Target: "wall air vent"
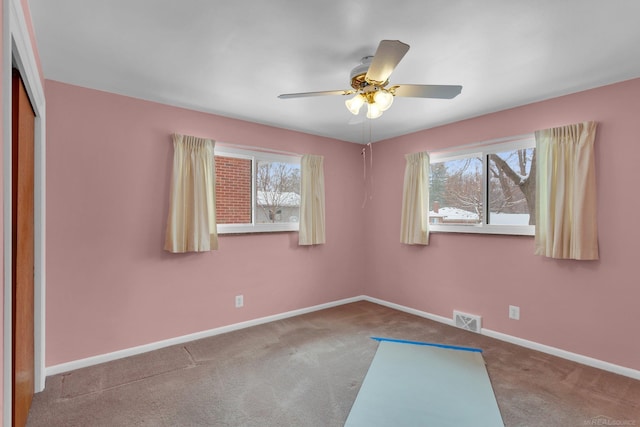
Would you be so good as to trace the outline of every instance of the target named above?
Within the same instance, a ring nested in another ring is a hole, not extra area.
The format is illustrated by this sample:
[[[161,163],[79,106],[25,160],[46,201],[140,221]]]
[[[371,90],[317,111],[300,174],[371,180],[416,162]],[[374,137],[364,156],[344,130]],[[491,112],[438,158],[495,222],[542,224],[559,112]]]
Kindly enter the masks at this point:
[[[454,310],[453,314],[453,318],[455,326],[463,329],[478,333],[480,333],[481,329],[481,316],[465,313]]]

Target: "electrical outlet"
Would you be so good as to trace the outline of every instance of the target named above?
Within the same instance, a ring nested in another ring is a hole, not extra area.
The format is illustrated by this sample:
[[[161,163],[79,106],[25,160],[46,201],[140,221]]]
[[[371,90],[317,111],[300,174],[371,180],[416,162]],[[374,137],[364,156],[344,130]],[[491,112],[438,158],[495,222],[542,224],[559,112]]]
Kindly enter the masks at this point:
[[[510,305],[509,308],[509,317],[510,319],[519,320],[520,316],[520,309],[518,306],[514,306]]]
[[[243,297],[243,295],[237,295],[235,298],[235,306],[236,308],[240,308],[243,307],[244,302]]]

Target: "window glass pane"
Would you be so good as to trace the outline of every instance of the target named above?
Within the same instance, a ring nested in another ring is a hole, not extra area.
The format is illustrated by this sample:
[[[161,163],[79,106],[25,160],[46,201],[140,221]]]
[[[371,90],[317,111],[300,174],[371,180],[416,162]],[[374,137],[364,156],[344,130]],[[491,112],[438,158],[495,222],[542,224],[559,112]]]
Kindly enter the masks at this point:
[[[489,207],[488,224],[503,225],[535,225],[535,167],[532,174],[532,164],[535,148],[527,148],[496,153],[488,155],[489,174],[488,197]]]
[[[299,219],[300,195],[300,164],[258,160],[256,167],[256,223],[297,223]]]
[[[216,178],[216,220],[217,224],[252,224],[252,184],[252,161],[249,159],[219,156],[215,156]]]
[[[430,190],[429,211],[430,223],[437,224],[477,224],[482,223],[483,208],[482,161],[480,157],[470,157],[461,159],[451,160],[430,164]]]

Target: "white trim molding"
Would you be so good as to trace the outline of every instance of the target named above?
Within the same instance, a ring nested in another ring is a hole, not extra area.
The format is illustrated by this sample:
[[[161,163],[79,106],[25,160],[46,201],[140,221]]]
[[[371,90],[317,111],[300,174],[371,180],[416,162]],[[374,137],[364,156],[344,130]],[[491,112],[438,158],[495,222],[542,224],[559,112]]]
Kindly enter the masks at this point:
[[[363,295],[305,308],[243,322],[140,346],[47,367],[46,372],[47,376],[54,375],[119,359],[174,345],[182,344],[192,341],[292,317],[359,301],[366,301],[380,305],[455,327],[452,319],[371,297]],[[640,371],[624,367],[567,351],[482,328],[481,334],[503,341],[546,353],[579,363],[636,379],[640,379]]]
[[[90,366],[144,353],[155,350],[171,346],[185,343],[263,324],[292,317],[363,300],[364,296],[349,298],[309,307],[251,320],[217,328],[160,341],[126,349],[47,367],[46,372],[47,376],[54,375]]]
[[[418,310],[405,306],[379,299],[367,296],[363,296],[363,300],[394,309],[421,317],[451,326],[455,326],[452,319]]]
[[[7,0],[2,2],[3,11],[2,34],[2,68],[3,172],[3,237],[4,259],[3,292],[4,297],[3,316],[3,376],[3,425],[11,425],[12,391],[11,379],[12,375],[12,331],[12,272],[11,268],[12,250],[11,238],[12,234],[11,200],[12,176],[12,68],[17,68],[20,72],[28,95],[36,115],[34,141],[35,156],[34,163],[34,279],[34,392],[43,391],[45,384],[45,211],[45,132],[46,114],[44,90],[25,16],[20,0]]]
[[[527,348],[545,353],[582,364],[635,379],[640,380],[640,371],[586,356],[550,346],[508,335],[503,333],[483,328],[480,334],[493,338]]]
[[[633,369],[564,350],[502,333],[484,328],[482,328],[480,334],[489,337],[548,354],[589,366],[632,378],[640,380],[640,370]],[[364,300],[375,303],[442,323],[452,326],[454,326],[453,320],[451,319],[382,300],[365,296]]]

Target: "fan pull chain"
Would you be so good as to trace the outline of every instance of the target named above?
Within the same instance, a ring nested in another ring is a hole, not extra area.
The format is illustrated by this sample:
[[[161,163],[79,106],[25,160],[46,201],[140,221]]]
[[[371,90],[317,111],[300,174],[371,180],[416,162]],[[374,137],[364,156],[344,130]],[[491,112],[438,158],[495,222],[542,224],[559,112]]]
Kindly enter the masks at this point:
[[[363,159],[363,172],[364,194],[364,199],[362,204],[362,208],[366,207],[367,200],[373,198],[373,188],[374,184],[373,165],[372,135],[371,128],[371,120],[369,120],[369,135],[368,142],[364,148],[362,148],[361,152]],[[370,156],[369,155],[370,173],[370,185],[372,190],[370,195],[367,189],[367,172],[366,150],[367,146],[369,148]],[[364,133],[364,123],[363,125],[363,135]],[[364,140],[364,134],[363,137]]]
[[[375,186],[374,185],[373,163],[373,152],[371,134],[371,124],[370,122],[369,131],[369,143],[367,144],[369,148],[370,156],[370,186],[371,190],[370,199],[372,199]]]
[[[366,147],[362,148],[361,153],[363,160],[363,202],[361,207],[364,208],[366,205],[368,196],[366,182],[367,184],[367,176],[366,171],[367,167],[366,156]]]
[[[369,120],[369,135],[368,142],[367,146],[369,147],[370,172],[370,186],[369,199],[373,199],[374,185],[373,161],[373,156],[372,133],[372,120]]]

